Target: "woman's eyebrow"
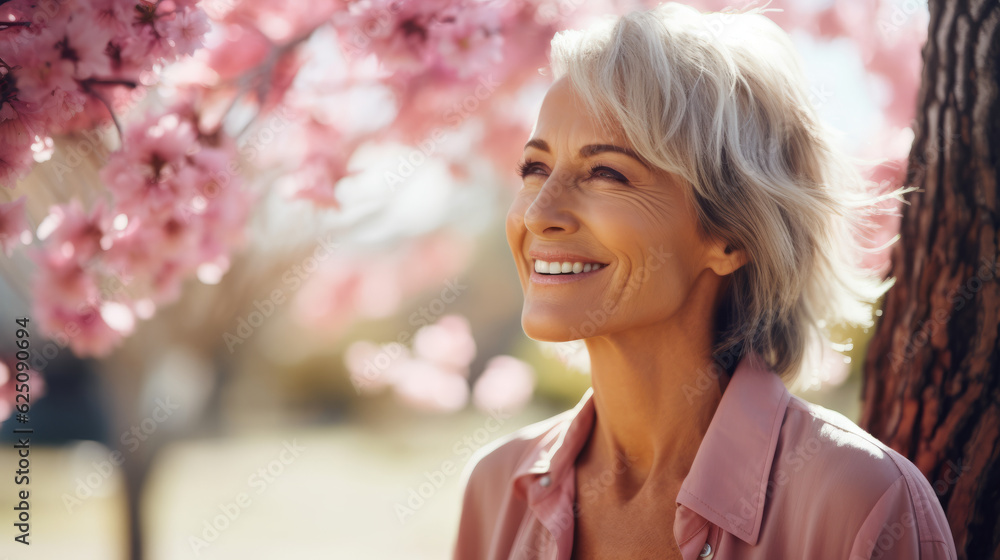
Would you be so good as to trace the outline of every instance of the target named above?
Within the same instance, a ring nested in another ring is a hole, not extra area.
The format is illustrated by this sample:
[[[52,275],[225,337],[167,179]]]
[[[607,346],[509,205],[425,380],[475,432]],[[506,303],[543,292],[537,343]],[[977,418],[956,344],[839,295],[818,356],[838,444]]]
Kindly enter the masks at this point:
[[[614,152],[626,155],[634,159],[648,169],[649,167],[638,154],[629,148],[608,144],[592,144],[584,146],[580,150],[580,156],[584,158],[589,158],[599,153],[608,152]],[[533,147],[545,152],[550,152],[549,146],[544,140],[538,139],[531,139],[526,144],[524,149]]]

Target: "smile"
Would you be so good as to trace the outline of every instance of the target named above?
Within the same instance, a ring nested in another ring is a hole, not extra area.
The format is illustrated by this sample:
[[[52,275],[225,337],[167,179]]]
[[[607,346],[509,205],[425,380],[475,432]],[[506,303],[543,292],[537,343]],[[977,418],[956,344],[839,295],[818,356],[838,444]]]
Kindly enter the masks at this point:
[[[553,285],[570,283],[583,280],[591,277],[607,267],[607,264],[592,262],[573,261],[555,262],[543,261],[536,258],[533,271],[530,276],[530,282],[535,285]]]
[[[599,263],[568,262],[560,262],[556,261],[550,262],[536,259],[534,265],[534,271],[540,274],[547,275],[576,274],[590,272],[602,268],[607,265]]]

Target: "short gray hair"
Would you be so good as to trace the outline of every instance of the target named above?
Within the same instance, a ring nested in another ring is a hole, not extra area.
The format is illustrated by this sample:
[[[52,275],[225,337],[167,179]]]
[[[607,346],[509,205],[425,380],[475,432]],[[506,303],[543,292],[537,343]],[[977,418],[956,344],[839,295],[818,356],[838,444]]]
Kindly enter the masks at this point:
[[[691,187],[686,193],[697,210],[701,234],[746,252],[748,263],[733,273],[721,303],[713,352],[717,359],[733,364],[750,351],[756,352],[786,380],[797,376],[813,344],[829,340],[829,326],[849,323],[866,327],[873,325],[872,306],[895,279],[882,280],[876,272],[861,267],[862,248],[857,237],[871,231],[869,216],[880,211],[876,204],[890,197],[901,199],[907,188],[876,197],[854,161],[834,145],[832,132],[822,125],[808,96],[808,84],[790,37],[757,9],[737,13],[701,13],[687,6],[667,2],[649,10],[606,19],[584,30],[561,31],[552,39],[550,61],[555,80],[565,76],[606,130],[617,130],[648,163],[683,178]]]

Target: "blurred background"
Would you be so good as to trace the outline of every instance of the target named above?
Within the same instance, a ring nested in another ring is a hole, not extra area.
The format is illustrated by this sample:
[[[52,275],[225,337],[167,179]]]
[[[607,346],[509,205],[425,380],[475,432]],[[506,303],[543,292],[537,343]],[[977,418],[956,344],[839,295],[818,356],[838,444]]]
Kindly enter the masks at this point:
[[[0,123],[0,326],[0,512],[16,506],[14,428],[30,428],[30,548],[14,543],[10,517],[3,517],[0,557],[102,559],[270,558],[448,558],[461,506],[461,473],[476,450],[501,436],[574,406],[590,383],[583,343],[547,344],[526,339],[520,327],[521,290],[504,235],[504,216],[519,183],[513,172],[551,78],[545,64],[552,34],[656,2],[478,1],[281,3],[276,0],[146,1],[86,0],[48,4],[14,1],[0,5],[2,21],[29,23],[0,30],[4,106]],[[908,149],[928,13],[921,2],[773,1],[767,15],[790,33],[805,63],[814,105],[880,190],[900,185]],[[869,332],[834,327],[835,342],[792,387],[797,394],[858,420],[860,367]],[[888,215],[867,244],[876,249],[894,238],[899,225]],[[17,374],[29,378],[30,408],[17,409]],[[888,253],[874,250],[866,264],[884,271]],[[691,2],[701,10],[725,8],[725,2]],[[706,33],[725,34],[725,17]]]

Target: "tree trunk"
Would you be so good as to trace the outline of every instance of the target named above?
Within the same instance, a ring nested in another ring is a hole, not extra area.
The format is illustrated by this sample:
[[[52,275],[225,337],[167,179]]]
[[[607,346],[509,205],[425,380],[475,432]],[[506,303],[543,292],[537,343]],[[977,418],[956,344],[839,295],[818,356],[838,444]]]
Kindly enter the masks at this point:
[[[1000,558],[1000,371],[998,345],[1000,321],[1000,282],[998,278],[998,168],[1000,164],[1000,104],[998,100],[1000,33],[1000,4],[995,1],[929,0],[930,26],[923,52],[924,65],[907,176],[908,183],[921,189],[906,196],[911,205],[903,207],[899,242],[893,248],[890,273],[897,281],[886,295],[883,314],[870,345],[864,368],[862,426],[888,445],[912,460],[932,483],[948,517],[960,559]]]
[[[143,496],[152,465],[152,456],[148,454],[141,456],[135,456],[123,464],[124,491],[126,506],[127,522],[127,560],[141,560],[145,558],[144,551],[146,545],[144,537],[143,522],[145,518],[142,508]],[[125,451],[120,450],[124,456]]]

